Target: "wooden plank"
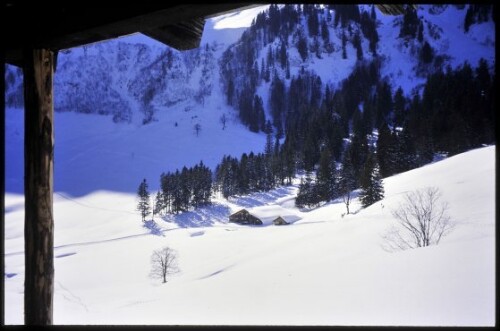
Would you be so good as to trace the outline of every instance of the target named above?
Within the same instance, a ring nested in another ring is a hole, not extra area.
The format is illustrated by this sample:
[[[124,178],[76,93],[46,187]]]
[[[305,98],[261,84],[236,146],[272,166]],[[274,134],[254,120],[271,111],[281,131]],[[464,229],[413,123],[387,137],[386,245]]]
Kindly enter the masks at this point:
[[[43,49],[24,50],[24,85],[25,119],[25,245],[25,280],[24,303],[25,325],[51,325],[53,321],[53,285],[54,277],[53,254],[54,223],[53,218],[53,161],[54,141],[53,118],[53,91],[54,57],[51,51]]]

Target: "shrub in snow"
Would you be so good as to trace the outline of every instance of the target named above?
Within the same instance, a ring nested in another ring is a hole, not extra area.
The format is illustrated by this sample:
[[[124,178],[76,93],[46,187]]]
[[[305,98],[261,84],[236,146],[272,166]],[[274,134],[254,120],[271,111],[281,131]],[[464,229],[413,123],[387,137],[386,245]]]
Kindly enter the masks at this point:
[[[383,248],[388,251],[405,250],[411,248],[423,247],[431,245],[436,245],[440,242],[441,238],[453,231],[454,225],[447,213],[448,207],[448,203],[441,200],[441,194],[438,188],[434,187],[426,187],[428,188],[407,193],[404,200],[397,209],[392,210],[392,215],[397,219],[397,226],[392,227],[383,235],[384,243]]]

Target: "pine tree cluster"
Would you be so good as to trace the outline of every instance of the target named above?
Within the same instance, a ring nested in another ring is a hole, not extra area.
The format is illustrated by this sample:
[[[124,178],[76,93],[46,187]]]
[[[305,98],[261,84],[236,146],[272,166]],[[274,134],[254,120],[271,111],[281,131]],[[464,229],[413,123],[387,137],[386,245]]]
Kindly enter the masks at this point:
[[[233,196],[249,194],[255,192],[268,191],[286,183],[290,184],[295,175],[295,163],[289,152],[282,147],[277,139],[272,143],[272,135],[269,131],[267,135],[267,140],[264,153],[255,154],[252,152],[248,154],[244,153],[239,159],[235,157],[228,156],[224,156],[220,164],[216,166],[215,177],[214,190],[221,193],[224,198],[228,198]]]
[[[212,189],[212,171],[201,162],[190,168],[184,167],[181,171],[177,170],[173,173],[162,173],[160,177],[160,191],[156,194],[155,201],[155,213],[160,215],[169,213],[174,214],[211,203]]]
[[[322,203],[341,198],[346,205],[348,214],[351,200],[353,196],[353,191],[360,187],[361,189],[361,200],[364,208],[382,199],[384,195],[384,191],[376,155],[369,147],[366,137],[365,135],[352,136],[352,141],[344,152],[342,162],[338,168],[328,149],[324,149],[321,153],[320,161],[314,176],[308,171],[299,186],[299,190],[295,205],[300,208],[305,207],[316,207]]]

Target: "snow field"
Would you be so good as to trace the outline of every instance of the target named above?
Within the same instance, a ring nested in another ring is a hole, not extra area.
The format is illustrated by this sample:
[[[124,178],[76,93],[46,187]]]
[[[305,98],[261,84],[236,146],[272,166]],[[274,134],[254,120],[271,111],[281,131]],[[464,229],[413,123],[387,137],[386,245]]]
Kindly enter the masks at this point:
[[[62,324],[303,325],[403,325],[490,326],[494,324],[494,286],[495,207],[494,203],[495,147],[491,146],[452,157],[384,180],[386,199],[360,211],[357,199],[351,208],[357,214],[342,216],[346,207],[340,202],[333,202],[311,211],[299,210],[288,203],[297,188],[279,189],[273,194],[255,194],[245,199],[233,199],[227,203],[226,215],[243,207],[269,221],[273,215],[295,216],[297,220],[289,226],[244,226],[228,223],[220,216],[209,226],[183,228],[174,222],[157,221],[164,231],[161,236],[151,235],[141,224],[139,215],[129,214],[134,195],[100,192],[70,201],[59,197],[55,199],[56,230],[55,265],[55,324]],[[397,206],[405,192],[430,185],[439,187],[450,206],[450,214],[459,225],[440,245],[389,254],[381,248],[381,235],[394,221],[389,211]],[[15,276],[5,278],[7,324],[22,323],[23,260],[22,249],[22,201],[17,195],[7,194],[6,243],[6,272]],[[178,251],[180,272],[171,276],[167,284],[148,278],[151,252],[166,245]]]

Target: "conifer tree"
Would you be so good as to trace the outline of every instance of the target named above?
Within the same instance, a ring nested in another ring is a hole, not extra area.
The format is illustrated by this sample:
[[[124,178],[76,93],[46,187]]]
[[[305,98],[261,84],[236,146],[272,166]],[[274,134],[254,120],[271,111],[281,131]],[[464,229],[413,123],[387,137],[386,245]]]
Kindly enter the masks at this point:
[[[316,186],[312,179],[310,172],[307,172],[305,178],[301,179],[301,183],[299,186],[299,191],[296,198],[295,205],[300,208],[307,207],[313,207],[319,205],[320,199],[317,191]]]
[[[143,180],[139,186],[137,192],[139,200],[137,207],[137,209],[140,213],[142,218],[142,221],[145,222],[145,217],[151,213],[150,199],[150,195],[148,189],[148,185],[145,178]]]
[[[382,199],[384,195],[384,190],[377,160],[375,154],[369,154],[364,166],[363,172],[360,180],[361,192],[360,198],[363,206],[365,208]]]
[[[423,28],[424,30],[423,24],[421,21],[419,24],[417,40],[421,43],[423,42]]]
[[[407,125],[406,124],[401,132],[400,132],[393,138],[395,143],[394,148],[395,153],[394,158],[397,162],[394,162],[395,169],[395,173],[398,173],[410,170],[417,166],[417,161],[416,150],[414,140],[410,133]]]
[[[273,77],[269,98],[269,102],[271,109],[271,114],[273,119],[273,123],[275,127],[279,129],[280,126],[282,126],[282,117],[285,112],[286,96],[286,90],[285,85],[281,79],[277,75]]]
[[[397,126],[402,126],[404,121],[405,115],[405,106],[406,100],[403,93],[402,87],[400,86],[397,90],[394,96],[394,124]]]
[[[297,45],[297,49],[302,59],[302,61],[305,61],[307,59],[308,55],[308,46],[306,37],[302,34],[299,37],[299,39]]]
[[[376,21],[376,18],[375,5],[372,5],[371,7],[371,11],[370,16],[373,21]]]
[[[425,41],[422,47],[420,56],[421,60],[424,64],[428,64],[432,62],[434,54],[433,48],[430,45],[427,41]]]
[[[155,200],[153,211],[153,216],[156,215],[161,215],[161,214],[164,209],[164,202],[163,197],[160,190],[156,193]]]
[[[330,36],[328,26],[325,20],[323,20],[321,26],[321,34],[323,41],[324,44],[328,44],[330,41]]]
[[[342,46],[342,57],[343,59],[347,59],[346,44],[347,46],[347,38],[345,34],[345,32],[343,29],[342,34],[341,40]]]
[[[284,69],[286,65],[288,58],[287,49],[284,41],[282,41],[280,49],[280,60],[281,68]]]
[[[386,123],[384,123],[379,129],[378,139],[377,144],[377,154],[378,160],[380,167],[380,172],[383,178],[390,176],[394,173],[393,164],[393,160],[394,156],[392,150],[393,152],[394,144],[393,137]]]
[[[399,37],[406,37],[415,38],[417,35],[417,30],[419,25],[420,19],[418,18],[416,10],[411,6],[407,6],[405,10],[405,12],[403,16],[403,21],[401,26],[400,33]]]
[[[357,60],[362,60],[363,58],[363,52],[361,42],[361,38],[359,32],[356,32],[353,39],[353,46],[356,48]]]
[[[357,179],[355,173],[354,167],[352,161],[352,151],[349,147],[345,153],[344,159],[342,164],[342,168],[340,172],[340,175],[338,180],[339,190],[347,209],[347,214],[351,213],[350,212],[349,208],[352,196],[352,190],[356,189],[357,183]]]
[[[317,175],[317,188],[320,200],[323,201],[327,201],[331,200],[333,196],[334,176],[333,159],[330,152],[328,148],[325,148],[321,153]]]

